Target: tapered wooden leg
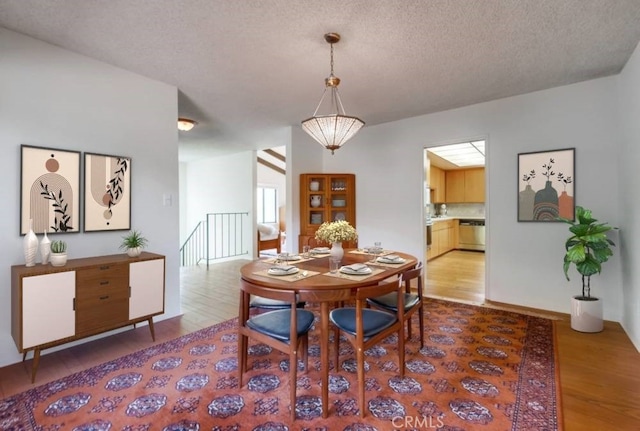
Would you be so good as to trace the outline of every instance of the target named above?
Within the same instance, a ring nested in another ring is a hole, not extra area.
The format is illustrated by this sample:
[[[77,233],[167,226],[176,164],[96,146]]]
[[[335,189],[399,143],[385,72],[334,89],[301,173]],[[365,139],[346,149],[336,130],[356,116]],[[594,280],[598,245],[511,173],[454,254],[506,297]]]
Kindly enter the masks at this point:
[[[358,389],[358,400],[360,413],[360,417],[364,419],[365,413],[365,393],[364,389],[365,385],[364,360],[365,362],[364,352],[362,348],[358,346],[356,355],[357,367]]]
[[[289,363],[290,371],[290,393],[291,415],[291,422],[295,421],[296,417],[296,400],[297,378],[297,354],[294,350],[290,355],[290,365]]]
[[[155,343],[155,333],[153,319],[151,316],[148,320],[149,327],[152,338],[152,339]]]
[[[32,380],[31,378],[32,383],[35,383],[35,377],[39,366],[40,356],[40,349],[35,347],[34,354],[32,365]]]
[[[422,306],[421,308],[417,310],[417,311],[419,318],[420,341],[420,345],[422,349],[424,346],[424,309]]]
[[[327,418],[328,414],[328,392],[329,370],[329,303],[324,300],[321,304],[321,367],[322,413],[323,418]]]

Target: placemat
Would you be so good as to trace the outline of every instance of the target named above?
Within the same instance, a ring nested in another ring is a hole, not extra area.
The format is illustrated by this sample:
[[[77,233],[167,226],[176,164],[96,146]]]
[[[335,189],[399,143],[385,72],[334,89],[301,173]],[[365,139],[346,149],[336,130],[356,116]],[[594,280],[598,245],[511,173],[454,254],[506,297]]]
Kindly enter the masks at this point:
[[[397,267],[400,265],[405,264],[408,262],[414,262],[413,260],[409,259],[405,259],[405,261],[396,263],[391,263],[377,262],[379,261],[373,262],[367,262],[367,265],[377,266],[393,268]]]
[[[371,273],[364,275],[352,275],[343,273],[339,271],[335,273],[328,272],[321,274],[323,275],[340,278],[344,278],[349,280],[358,281],[363,280],[377,274],[384,272],[386,270],[379,268],[372,268]]]
[[[307,270],[301,270],[298,273],[282,276],[273,275],[268,273],[268,269],[264,270],[259,271],[252,273],[255,275],[263,276],[276,279],[290,282],[294,282],[300,280],[306,279],[313,276],[320,274],[320,272]],[[306,275],[302,275],[305,271],[306,271]]]

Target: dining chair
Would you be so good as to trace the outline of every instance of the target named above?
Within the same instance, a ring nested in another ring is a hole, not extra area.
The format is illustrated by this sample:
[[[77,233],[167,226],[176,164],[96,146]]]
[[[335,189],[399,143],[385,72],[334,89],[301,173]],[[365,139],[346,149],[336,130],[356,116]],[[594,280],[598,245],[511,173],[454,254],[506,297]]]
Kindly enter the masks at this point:
[[[298,357],[302,356],[305,373],[308,369],[308,334],[313,324],[315,317],[313,313],[307,310],[296,308],[297,297],[294,291],[285,291],[263,287],[242,280],[241,285],[240,310],[238,329],[238,354],[239,388],[243,387],[243,376],[248,366],[248,340],[251,338],[289,355],[291,421],[296,419],[296,396]],[[249,301],[251,295],[287,302],[289,307],[262,313],[250,318],[249,311]]]
[[[250,308],[266,310],[276,310],[283,309],[291,307],[291,303],[285,300],[278,300],[270,298],[259,296],[251,296],[250,303]],[[307,304],[303,301],[296,300],[296,308],[303,308]]]
[[[403,300],[404,306],[404,318],[407,325],[407,329],[408,339],[411,339],[412,331],[411,319],[414,314],[418,313],[418,317],[420,334],[420,347],[424,348],[424,330],[423,295],[422,262],[418,261],[414,268],[408,270],[402,273],[401,276],[405,286],[405,291]],[[378,309],[396,313],[398,306],[397,295],[391,293],[376,297],[367,299],[367,304]],[[411,281],[416,279],[416,285],[417,289],[416,293],[411,293]]]
[[[360,417],[364,418],[364,409],[365,403],[364,394],[365,378],[364,374],[365,362],[365,351],[392,334],[397,332],[398,346],[398,362],[400,377],[404,378],[405,367],[404,360],[404,294],[402,286],[402,278],[401,275],[398,279],[376,285],[357,288],[355,294],[355,307],[342,307],[334,309],[329,314],[330,320],[334,328],[334,364],[338,370],[340,333],[353,345],[356,355]],[[366,304],[367,298],[380,296],[386,294],[395,295],[399,306],[397,312],[393,313],[367,308]]]

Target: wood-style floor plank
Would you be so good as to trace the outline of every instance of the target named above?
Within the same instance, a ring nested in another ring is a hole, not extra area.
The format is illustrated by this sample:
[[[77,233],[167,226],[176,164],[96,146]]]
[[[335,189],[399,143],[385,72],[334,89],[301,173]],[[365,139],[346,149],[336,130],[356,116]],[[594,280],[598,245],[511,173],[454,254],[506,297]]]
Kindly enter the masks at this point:
[[[618,323],[606,321],[604,332],[597,334],[583,334],[571,330],[568,315],[488,302],[487,306],[507,307],[525,313],[538,313],[550,316],[555,320],[559,359],[564,427],[565,431],[604,430],[636,430],[640,421],[640,378],[637,373],[640,355]],[[166,341],[196,330],[224,321],[237,315],[239,268],[247,261],[234,261],[211,265],[208,272],[204,266],[181,269],[181,300],[183,315],[155,323],[156,342]],[[69,374],[153,345],[147,325],[108,337],[43,355],[35,384],[43,384]],[[427,296],[434,296],[475,303],[484,303],[484,257],[483,253],[454,251],[427,262],[425,290]],[[30,382],[31,360],[0,368],[0,399],[34,387]]]

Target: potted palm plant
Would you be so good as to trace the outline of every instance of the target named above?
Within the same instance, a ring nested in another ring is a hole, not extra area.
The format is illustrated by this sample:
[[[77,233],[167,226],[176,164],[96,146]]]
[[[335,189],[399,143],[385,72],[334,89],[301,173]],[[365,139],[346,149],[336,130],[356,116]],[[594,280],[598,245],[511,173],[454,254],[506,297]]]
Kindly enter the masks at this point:
[[[147,239],[139,232],[134,230],[122,238],[122,242],[119,249],[125,250],[128,256],[132,257],[136,257],[140,255],[143,249],[147,244]]]
[[[565,241],[565,252],[563,267],[566,279],[570,281],[568,271],[573,264],[582,278],[582,294],[572,297],[571,325],[572,329],[582,332],[599,332],[603,330],[602,307],[602,300],[591,295],[591,276],[601,272],[602,266],[613,254],[611,247],[616,245],[605,234],[613,228],[606,223],[598,223],[597,219],[593,218],[590,210],[577,206],[574,220],[559,218],[563,222],[568,223],[571,236]]]

